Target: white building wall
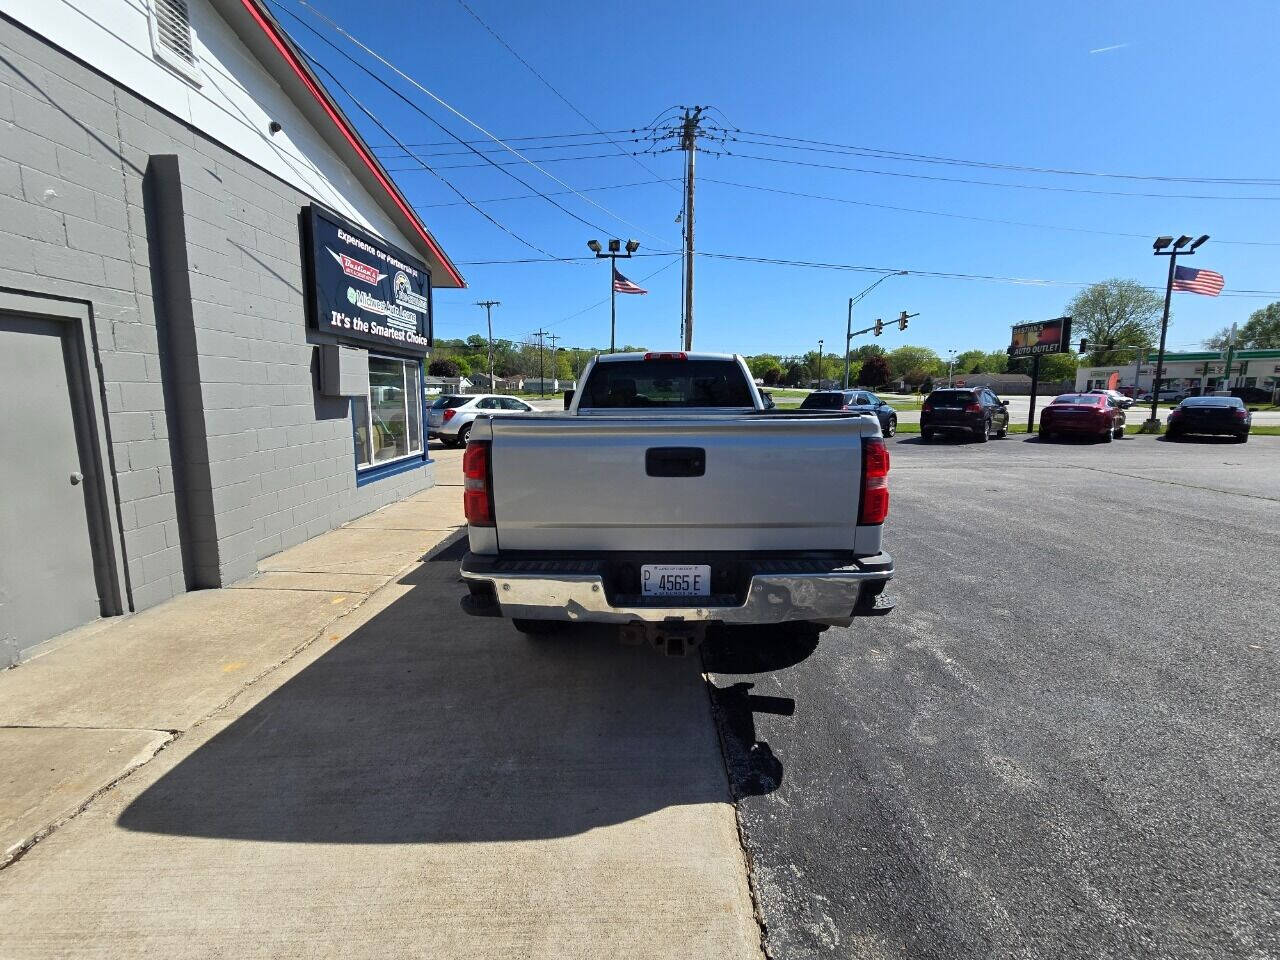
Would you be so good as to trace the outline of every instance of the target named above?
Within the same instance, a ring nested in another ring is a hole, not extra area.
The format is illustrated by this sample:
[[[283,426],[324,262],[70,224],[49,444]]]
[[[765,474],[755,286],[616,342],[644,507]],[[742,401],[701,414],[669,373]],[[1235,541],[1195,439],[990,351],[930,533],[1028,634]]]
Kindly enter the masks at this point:
[[[206,0],[187,0],[197,56],[196,81],[186,79],[157,59],[152,46],[147,0],[0,0],[1,11],[148,101],[308,195],[405,249],[417,248],[397,228],[226,23]],[[267,130],[272,119],[284,128],[273,136]]]

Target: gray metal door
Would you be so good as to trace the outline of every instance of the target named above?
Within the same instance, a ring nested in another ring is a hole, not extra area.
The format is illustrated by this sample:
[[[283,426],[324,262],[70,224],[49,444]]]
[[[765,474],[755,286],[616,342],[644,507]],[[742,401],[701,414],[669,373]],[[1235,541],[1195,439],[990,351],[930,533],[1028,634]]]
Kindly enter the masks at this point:
[[[78,450],[76,424],[64,341],[65,323],[0,314],[0,666],[23,650],[64,631],[97,618],[101,614],[85,496],[86,482]]]

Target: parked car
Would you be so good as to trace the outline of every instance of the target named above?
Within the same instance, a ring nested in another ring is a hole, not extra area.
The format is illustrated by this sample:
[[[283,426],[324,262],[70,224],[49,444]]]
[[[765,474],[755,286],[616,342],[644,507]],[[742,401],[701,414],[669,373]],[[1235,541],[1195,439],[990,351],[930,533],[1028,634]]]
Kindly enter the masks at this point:
[[[1127,409],[1135,403],[1134,399],[1116,390],[1104,389],[1094,389],[1087,392],[1090,394],[1094,394],[1106,396],[1115,401],[1117,405],[1123,409]]]
[[[1080,394],[1066,394],[1057,397],[1042,411],[1038,433],[1040,440],[1047,440],[1060,435],[1092,436],[1105,442],[1123,438],[1126,415],[1121,407],[1109,396],[1095,392]]]
[[[896,410],[874,394],[864,390],[837,390],[835,391],[816,391],[809,394],[800,405],[800,410],[839,410],[873,415],[878,419],[884,437],[891,437],[896,434],[898,418]]]
[[[980,442],[986,442],[993,433],[999,438],[1007,437],[1009,420],[1008,401],[1001,400],[987,387],[945,388],[932,391],[923,403],[920,422],[922,439],[930,443],[943,433],[956,433],[969,434]]]
[[[1190,434],[1222,434],[1234,436],[1240,443],[1247,442],[1251,423],[1251,412],[1239,397],[1204,396],[1184,399],[1170,414],[1167,421],[1165,434],[1168,439],[1175,440]]]
[[[1240,399],[1247,403],[1270,403],[1273,397],[1273,391],[1257,387],[1237,387],[1230,390],[1230,395]]]
[[[1158,402],[1171,402],[1176,403],[1180,402],[1188,396],[1188,391],[1180,389],[1166,388],[1159,391]],[[1142,393],[1139,397],[1139,401],[1143,401],[1150,402],[1153,398],[1152,391],[1148,390]]]
[[[517,398],[498,395],[469,395],[449,394],[437,397],[428,410],[427,422],[429,438],[438,438],[447,447],[455,447],[466,443],[476,418],[483,415],[506,414],[526,414],[536,412],[532,406]]]
[[[601,355],[590,361],[568,411],[534,417],[477,418],[462,466],[469,549],[460,566],[469,591],[462,604],[473,615],[507,617],[523,633],[547,632],[568,621],[610,623],[673,654],[700,642],[708,624],[851,623],[855,616],[884,614],[893,606],[881,593],[894,571],[892,558],[882,551],[883,522],[887,513],[889,454],[876,422],[844,412],[767,410],[742,357],[708,353],[650,352]]]

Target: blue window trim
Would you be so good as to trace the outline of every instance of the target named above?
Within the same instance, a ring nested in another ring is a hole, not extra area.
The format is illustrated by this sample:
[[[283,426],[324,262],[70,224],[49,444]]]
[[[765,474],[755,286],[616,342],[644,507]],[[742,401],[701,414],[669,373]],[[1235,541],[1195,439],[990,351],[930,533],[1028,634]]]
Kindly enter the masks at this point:
[[[356,462],[356,488],[418,468],[433,462],[428,453],[427,420],[427,410],[424,393],[422,386],[425,375],[425,357],[405,357],[387,353],[382,355],[402,360],[418,362],[419,380],[418,400],[420,409],[419,422],[422,450],[420,456],[409,456],[387,464],[363,467]],[[349,421],[354,432],[354,403],[349,405]],[[355,456],[353,448],[353,461]]]
[[[410,457],[387,464],[367,468],[357,471],[356,480],[357,489],[367,484],[419,468],[432,461],[425,453],[419,457]]]

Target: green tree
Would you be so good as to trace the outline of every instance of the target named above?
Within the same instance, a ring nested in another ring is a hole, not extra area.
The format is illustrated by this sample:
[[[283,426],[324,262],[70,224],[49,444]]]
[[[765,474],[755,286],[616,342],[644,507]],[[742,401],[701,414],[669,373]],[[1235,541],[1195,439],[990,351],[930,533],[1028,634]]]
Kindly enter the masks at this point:
[[[1242,349],[1280,349],[1280,302],[1274,302],[1251,314],[1248,320],[1237,332],[1236,347]],[[1205,342],[1210,348],[1220,350],[1225,348],[1229,339],[1230,329],[1225,327]]]
[[[810,369],[805,364],[793,363],[788,368],[784,379],[787,384],[791,386],[796,386],[807,385],[812,376]]]
[[[889,364],[884,356],[876,354],[867,358],[862,364],[857,381],[860,386],[877,387],[889,381],[892,375]]]
[[[754,378],[765,379],[770,370],[781,372],[782,367],[779,358],[773,355],[763,354],[745,358]]]
[[[896,348],[887,354],[886,358],[892,376],[917,383],[930,374],[935,374],[942,368],[942,362],[934,351],[925,347],[904,345]]]
[[[1133,280],[1113,278],[1090,286],[1075,296],[1066,306],[1066,312],[1073,317],[1073,336],[1078,339],[1088,339],[1090,347],[1087,357],[1090,365],[1106,365],[1133,361],[1133,350],[1108,351],[1094,346],[1111,342],[1128,346],[1149,347],[1159,336],[1163,297]]]
[[[1080,359],[1079,355],[1071,351],[1062,353],[1041,355],[1039,379],[1047,382],[1074,378]],[[1021,357],[1009,359],[1007,372],[1030,375],[1033,367],[1033,357]]]
[[[864,344],[850,351],[850,357],[856,361],[864,361],[870,357],[878,355],[882,357],[886,353],[885,349],[878,344],[871,343]]]
[[[456,378],[461,375],[461,370],[459,365],[453,358],[437,356],[428,365],[428,375],[451,379]]]
[[[776,386],[780,381],[783,372],[780,366],[767,368],[762,376],[763,382],[766,386]]]
[[[987,355],[985,351],[974,349],[970,349],[957,354],[954,359],[954,369],[974,373],[986,372],[982,368]]]

